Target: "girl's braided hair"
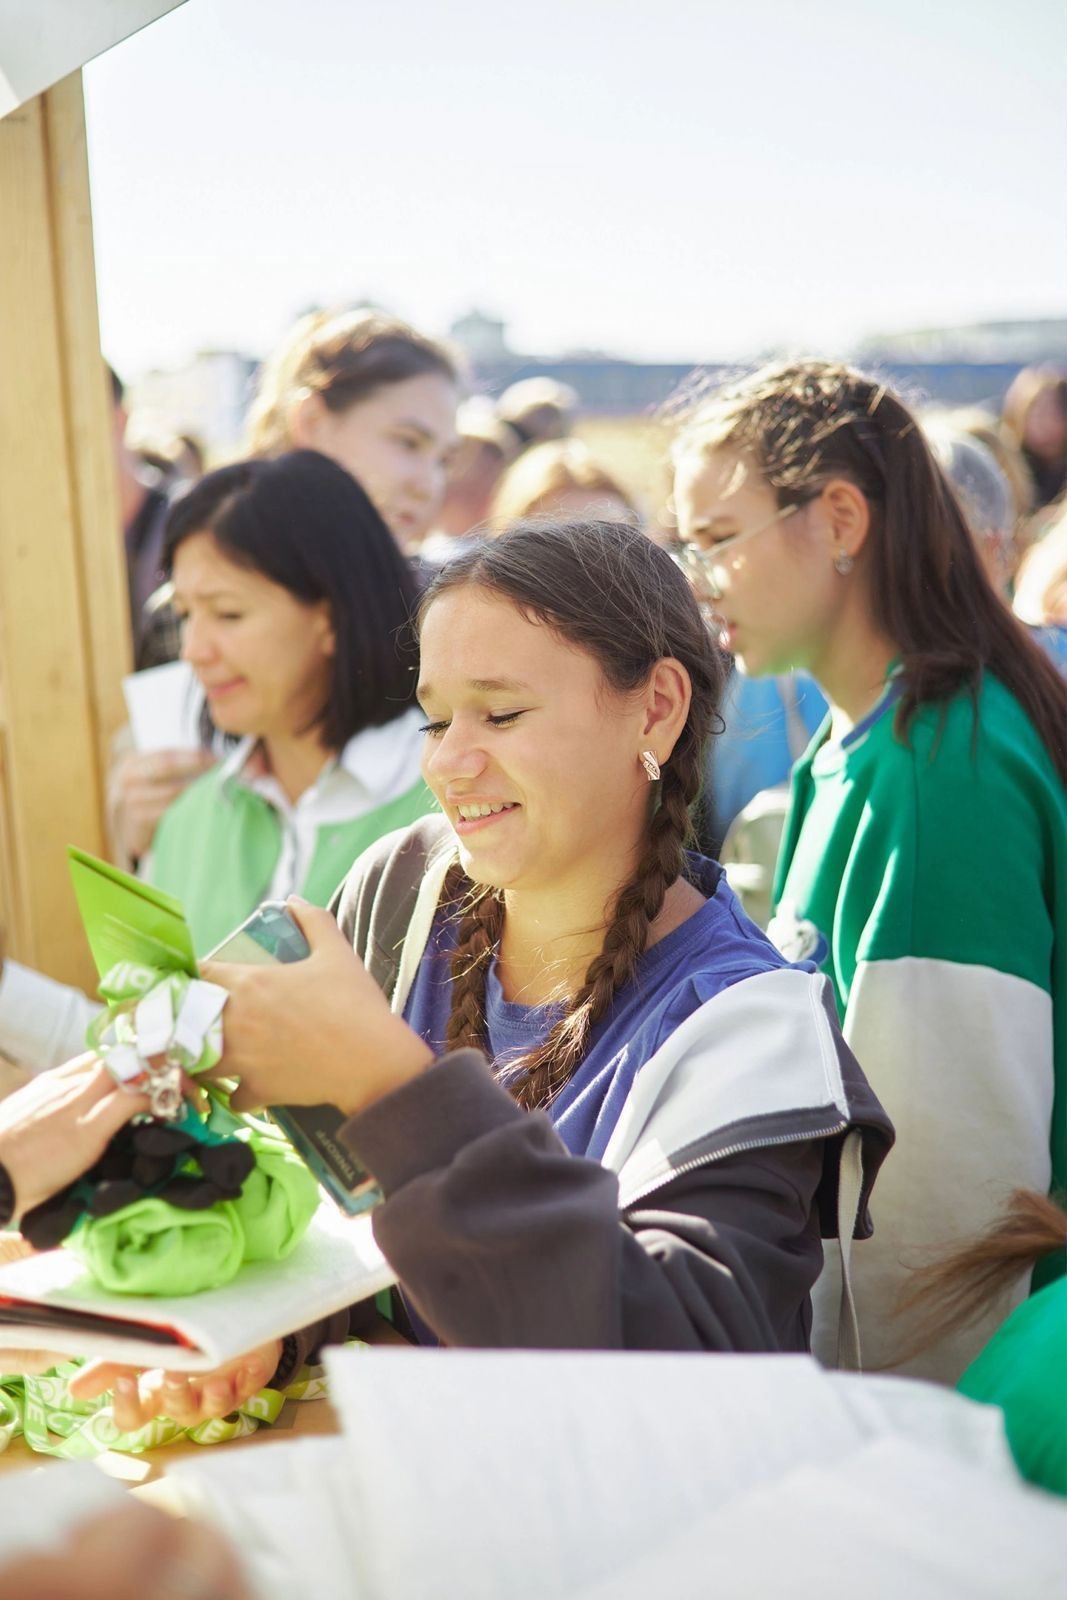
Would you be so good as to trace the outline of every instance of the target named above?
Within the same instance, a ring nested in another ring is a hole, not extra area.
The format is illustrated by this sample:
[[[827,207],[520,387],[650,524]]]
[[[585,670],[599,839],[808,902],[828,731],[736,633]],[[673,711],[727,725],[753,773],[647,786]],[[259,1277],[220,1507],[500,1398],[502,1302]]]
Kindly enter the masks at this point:
[[[587,1051],[591,1028],[605,1016],[615,994],[631,980],[668,889],[684,872],[684,847],[691,834],[691,809],[701,790],[704,745],[716,718],[724,680],[724,662],[706,626],[687,581],[666,552],[633,527],[617,523],[528,521],[513,524],[500,538],[467,552],[443,568],[422,599],[420,619],[441,594],[470,584],[511,602],[525,616],[548,626],[563,640],[596,658],[610,687],[623,695],[640,689],[658,660],[672,656],[686,668],[693,690],[688,718],[657,783],[651,784],[647,846],[634,874],[618,891],[600,952],[588,968],[583,983],[540,1047],[508,1066],[507,1085],[518,1102],[528,1108],[546,1106],[570,1079]],[[459,922],[452,968],[452,1008],[445,1039],[449,1047],[485,1047],[485,994],[487,971],[503,930],[504,902],[497,890],[470,882],[457,863],[446,877],[445,896]]]

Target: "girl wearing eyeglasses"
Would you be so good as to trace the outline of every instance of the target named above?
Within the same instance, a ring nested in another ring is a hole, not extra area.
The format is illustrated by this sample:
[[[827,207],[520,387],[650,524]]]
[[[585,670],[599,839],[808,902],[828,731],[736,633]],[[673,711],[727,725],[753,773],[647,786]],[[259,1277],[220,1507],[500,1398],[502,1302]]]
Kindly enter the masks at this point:
[[[1012,1187],[1067,1184],[1064,942],[1067,930],[1067,687],[990,587],[954,496],[912,415],[884,385],[842,365],[809,360],[770,367],[720,395],[691,418],[679,442],[676,494],[686,567],[741,670],[755,676],[806,668],[828,696],[830,715],[795,771],[775,886],[776,914],[769,931],[785,954],[818,962],[832,981],[845,1033],[898,1129],[898,1149],[880,1189],[875,1238],[856,1253],[865,1357],[888,1364],[908,1333],[887,1316],[906,1272],[930,1245],[944,1246],[985,1226]],[[927,1354],[912,1370],[953,1381],[1014,1302],[1009,1295],[982,1320]]]

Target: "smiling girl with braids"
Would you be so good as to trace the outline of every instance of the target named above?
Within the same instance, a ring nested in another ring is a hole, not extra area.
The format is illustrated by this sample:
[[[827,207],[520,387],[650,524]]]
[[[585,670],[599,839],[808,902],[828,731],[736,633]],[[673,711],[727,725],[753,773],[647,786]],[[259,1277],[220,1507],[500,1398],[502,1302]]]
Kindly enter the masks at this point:
[[[822,1262],[821,1234],[868,1232],[866,1194],[893,1132],[841,1038],[827,980],[785,962],[743,914],[716,864],[684,849],[723,670],[688,584],[665,552],[628,525],[522,524],[443,569],[422,604],[419,698],[427,718],[423,771],[445,814],[382,840],[356,863],[334,905],[342,933],[327,913],[296,905],[313,954],[287,968],[206,967],[228,990],[225,1069],[242,1077],[235,1105],[331,1101],[349,1115],[340,1136],[384,1188],[374,1227],[420,1335],[452,1345],[801,1351],[809,1344],[809,1292]],[[344,1336],[348,1314],[286,1342],[280,1379],[322,1338]]]

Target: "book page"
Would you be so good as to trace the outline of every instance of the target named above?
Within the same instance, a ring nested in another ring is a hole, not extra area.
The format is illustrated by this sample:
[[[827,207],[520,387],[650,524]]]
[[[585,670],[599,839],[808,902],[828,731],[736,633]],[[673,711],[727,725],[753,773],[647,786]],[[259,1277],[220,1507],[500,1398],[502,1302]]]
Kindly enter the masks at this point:
[[[0,1267],[0,1296],[172,1329],[194,1347],[152,1343],[130,1336],[35,1325],[29,1310],[24,1323],[0,1324],[0,1371],[3,1348],[38,1348],[74,1356],[99,1356],[139,1365],[162,1366],[181,1371],[206,1371],[272,1338],[282,1336],[393,1284],[395,1276],[373,1239],[370,1215],[345,1218],[331,1202],[322,1202],[303,1239],[286,1261],[248,1263],[225,1287],[175,1299],[111,1295],[98,1288],[71,1251],[59,1248]]]
[[[811,1358],[735,1355],[404,1350],[326,1351],[331,1397],[348,1446],[350,1501],[348,1532],[369,1600],[425,1600],[427,1593],[460,1594],[467,1600],[570,1595],[602,1574],[610,1560],[622,1567],[714,1504],[788,1469],[799,1459],[836,1460],[854,1448],[864,1433]]]

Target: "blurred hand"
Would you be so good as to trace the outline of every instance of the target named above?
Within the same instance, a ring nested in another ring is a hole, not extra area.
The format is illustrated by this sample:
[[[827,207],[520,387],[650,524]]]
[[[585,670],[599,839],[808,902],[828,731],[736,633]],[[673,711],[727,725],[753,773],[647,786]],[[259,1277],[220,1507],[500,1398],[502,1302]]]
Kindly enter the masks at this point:
[[[255,966],[208,961],[200,964],[202,977],[225,988],[231,994],[224,1013],[224,1055],[219,1066],[204,1077],[240,1078],[240,1086],[232,1098],[233,1109],[243,1111],[267,1105],[329,1103],[351,1115],[425,1070],[434,1061],[433,1052],[405,1022],[396,1015],[329,913],[292,896],[286,904],[307,938],[312,955],[300,962]]]
[[[217,1533],[191,1519],[174,1517],[132,1499],[118,1510],[101,1513],[72,1530],[56,1553],[31,1554],[0,1566],[0,1592],[6,1600],[180,1600],[254,1600],[233,1550]]]
[[[117,849],[128,859],[136,861],[148,851],[162,815],[192,781],[215,764],[216,757],[206,750],[163,750],[148,752],[131,751],[119,757],[109,776],[111,822]]]
[[[82,1175],[98,1160],[113,1135],[138,1112],[149,1112],[148,1097],[121,1089],[98,1058],[92,1052],[37,1076],[0,1102],[0,1159],[13,1181],[17,1215],[34,1207]]]
[[[67,1386],[73,1399],[83,1402],[113,1389],[112,1413],[116,1426],[124,1432],[135,1431],[160,1415],[186,1428],[207,1420],[228,1415],[269,1382],[281,1359],[282,1341],[276,1338],[211,1372],[194,1374],[153,1369],[145,1371],[104,1361],[92,1361],[70,1379]]]

